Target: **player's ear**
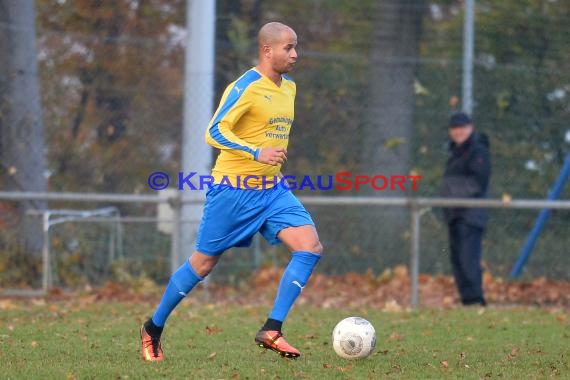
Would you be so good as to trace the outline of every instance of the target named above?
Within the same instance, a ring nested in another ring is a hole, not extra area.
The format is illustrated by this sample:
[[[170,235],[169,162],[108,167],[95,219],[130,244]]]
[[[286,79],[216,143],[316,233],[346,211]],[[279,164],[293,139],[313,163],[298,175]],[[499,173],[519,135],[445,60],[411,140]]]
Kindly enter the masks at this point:
[[[263,54],[268,58],[270,57],[271,53],[271,46],[269,45],[263,45],[262,48]]]

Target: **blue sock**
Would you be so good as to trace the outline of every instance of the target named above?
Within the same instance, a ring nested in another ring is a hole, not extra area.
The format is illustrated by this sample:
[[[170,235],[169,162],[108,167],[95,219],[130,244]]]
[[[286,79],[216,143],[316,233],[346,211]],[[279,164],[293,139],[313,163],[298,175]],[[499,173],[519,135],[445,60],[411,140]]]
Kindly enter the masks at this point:
[[[163,327],[169,315],[185,296],[193,289],[196,284],[204,279],[196,273],[187,260],[185,261],[171,277],[160,302],[152,318],[154,324],[159,327]]]
[[[314,268],[322,255],[304,251],[296,251],[292,253],[292,257],[282,276],[272,310],[268,318],[283,322],[288,313],[310,277]]]

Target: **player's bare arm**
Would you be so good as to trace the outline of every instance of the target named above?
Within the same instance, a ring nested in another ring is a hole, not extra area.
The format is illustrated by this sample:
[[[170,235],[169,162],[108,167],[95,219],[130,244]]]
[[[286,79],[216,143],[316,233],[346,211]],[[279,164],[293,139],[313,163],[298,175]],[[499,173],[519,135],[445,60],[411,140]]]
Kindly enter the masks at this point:
[[[276,148],[268,147],[266,148],[262,148],[260,152],[258,157],[258,161],[267,164],[274,166],[285,163],[287,159],[287,149],[280,147]]]

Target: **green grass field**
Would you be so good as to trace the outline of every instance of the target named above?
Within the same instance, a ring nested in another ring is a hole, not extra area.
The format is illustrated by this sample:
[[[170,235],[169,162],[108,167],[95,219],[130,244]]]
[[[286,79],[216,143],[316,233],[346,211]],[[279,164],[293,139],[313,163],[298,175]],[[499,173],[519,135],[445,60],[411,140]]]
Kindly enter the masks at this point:
[[[477,308],[388,312],[371,309],[345,310],[321,309],[308,306],[298,306],[291,312],[285,331],[288,340],[301,350],[303,356],[295,361],[281,358],[276,353],[259,348],[253,342],[253,336],[265,318],[269,305],[241,306],[233,304],[202,305],[196,300],[186,299],[171,317],[163,336],[166,361],[149,364],[140,360],[138,330],[141,323],[155,305],[149,302],[109,303],[84,297],[69,301],[0,300],[0,378],[7,379],[306,379],[361,379],[384,378],[411,379],[443,378],[474,379],[513,379],[570,378],[570,319],[566,311],[557,310],[488,308],[482,312]],[[378,342],[376,352],[366,360],[348,361],[337,357],[331,346],[330,335],[333,327],[340,319],[352,315],[363,316],[372,322],[377,331]]]

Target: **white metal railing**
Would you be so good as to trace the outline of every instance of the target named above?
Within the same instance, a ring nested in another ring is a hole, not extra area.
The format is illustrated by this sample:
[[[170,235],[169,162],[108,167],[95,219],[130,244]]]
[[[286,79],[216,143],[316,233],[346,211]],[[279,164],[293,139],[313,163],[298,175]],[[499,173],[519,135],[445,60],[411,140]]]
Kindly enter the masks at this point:
[[[49,231],[52,226],[67,222],[91,219],[96,219],[100,221],[113,222],[115,223],[114,235],[112,235],[109,247],[109,254],[111,261],[118,250],[121,254],[122,248],[122,231],[120,223],[118,221],[121,215],[118,208],[112,206],[91,210],[75,210],[63,209],[29,210],[27,215],[38,215],[42,217],[43,244],[42,247],[42,289],[45,294],[52,285],[52,260],[50,252],[50,248]]]

